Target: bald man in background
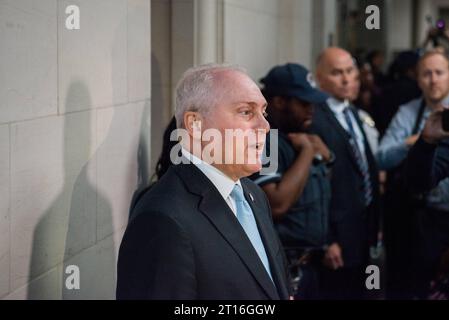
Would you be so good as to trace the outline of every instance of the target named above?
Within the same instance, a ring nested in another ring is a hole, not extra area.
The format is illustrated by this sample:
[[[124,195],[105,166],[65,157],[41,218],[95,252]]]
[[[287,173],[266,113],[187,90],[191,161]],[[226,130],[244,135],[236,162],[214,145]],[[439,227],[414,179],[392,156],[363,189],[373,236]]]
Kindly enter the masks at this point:
[[[365,299],[365,270],[369,262],[369,247],[377,243],[378,225],[378,172],[375,161],[356,109],[350,102],[351,96],[357,83],[358,72],[352,56],[345,50],[335,47],[325,49],[321,54],[317,62],[316,78],[320,88],[331,96],[325,103],[318,105],[315,109],[313,124],[311,130],[320,136],[324,142],[335,155],[335,161],[332,172],[331,183],[331,204],[330,211],[328,248],[323,261],[324,265],[321,276],[322,282],[322,289],[327,299]]]

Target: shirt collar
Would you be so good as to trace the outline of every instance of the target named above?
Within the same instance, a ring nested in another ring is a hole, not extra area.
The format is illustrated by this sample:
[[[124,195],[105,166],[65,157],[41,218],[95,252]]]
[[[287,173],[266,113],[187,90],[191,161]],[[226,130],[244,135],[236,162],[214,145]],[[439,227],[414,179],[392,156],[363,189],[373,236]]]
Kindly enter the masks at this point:
[[[329,97],[326,101],[330,108],[334,113],[341,113],[343,112],[345,108],[349,106],[349,102],[346,100],[339,100],[333,97]]]
[[[194,155],[182,147],[182,155],[188,159],[199,169],[203,172],[206,176],[214,185],[225,200],[229,197],[236,183],[242,187],[240,179],[236,181],[234,181],[219,170],[213,166],[205,162]]]
[[[446,109],[449,109],[449,94],[443,99],[442,104]]]
[[[441,103],[445,109],[449,109],[449,93],[442,101]],[[426,106],[423,114],[426,119],[432,113],[432,109],[427,105]],[[424,97],[423,98],[424,100]]]

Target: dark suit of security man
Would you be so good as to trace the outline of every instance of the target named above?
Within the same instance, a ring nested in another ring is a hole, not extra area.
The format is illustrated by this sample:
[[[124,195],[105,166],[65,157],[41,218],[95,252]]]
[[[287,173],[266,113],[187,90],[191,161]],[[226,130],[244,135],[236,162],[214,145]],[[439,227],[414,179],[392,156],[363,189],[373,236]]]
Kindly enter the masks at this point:
[[[311,128],[312,132],[319,135],[324,142],[335,154],[336,159],[333,166],[331,181],[331,200],[330,207],[328,247],[324,260],[326,266],[321,273],[322,288],[326,299],[363,299],[365,294],[365,269],[369,263],[369,247],[377,243],[377,235],[379,214],[378,203],[379,198],[378,189],[378,172],[374,157],[371,151],[355,108],[349,102],[354,94],[358,72],[351,55],[345,50],[335,47],[331,47],[324,50],[319,57],[317,65],[317,80],[321,89],[331,96],[325,103],[316,106]]]
[[[260,153],[264,145],[264,139],[252,143],[248,140],[238,148],[236,143],[230,146],[219,139],[213,141],[215,147],[222,147],[222,154],[213,152],[208,157],[191,146],[198,141],[203,148],[208,143],[194,135],[196,129],[202,134],[208,129],[215,129],[225,137],[225,129],[261,130],[263,138],[270,128],[264,117],[266,102],[256,84],[240,68],[221,65],[206,65],[187,70],[178,84],[175,114],[178,128],[186,129],[188,136],[182,138],[182,159],[184,163],[172,165],[163,177],[141,198],[133,211],[120,247],[118,264],[117,299],[246,299],[269,300],[288,299],[287,273],[283,251],[273,226],[270,209],[265,195],[255,184],[245,177],[261,169]],[[243,155],[244,161],[225,161],[225,155]],[[256,161],[249,161],[251,152],[257,152]]]

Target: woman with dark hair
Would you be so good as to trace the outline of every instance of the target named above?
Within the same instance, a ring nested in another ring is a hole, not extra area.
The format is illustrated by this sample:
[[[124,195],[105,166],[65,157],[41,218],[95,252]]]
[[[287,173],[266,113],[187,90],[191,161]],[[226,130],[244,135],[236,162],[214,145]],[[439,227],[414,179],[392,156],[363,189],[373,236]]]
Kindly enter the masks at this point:
[[[176,145],[179,141],[171,141],[170,138],[171,133],[177,128],[176,124],[176,120],[174,116],[173,116],[165,130],[163,135],[163,139],[162,150],[156,165],[155,172],[152,176],[150,180],[150,184],[142,189],[136,191],[131,202],[130,211],[130,215],[131,213],[138,202],[145,193],[153,186],[155,182],[161,179],[168,169],[172,164],[170,158],[170,154],[172,147]]]
[[[417,98],[422,94],[416,80],[416,66],[419,59],[419,55],[417,51],[404,51],[398,54],[398,55],[389,68],[389,84],[384,87],[383,90],[382,95],[374,108],[375,112],[373,116],[382,137],[391,120],[398,110],[399,106],[407,102]]]
[[[373,50],[368,53],[366,57],[366,61],[369,65],[374,79],[373,78],[374,83],[377,87],[381,88],[386,85],[387,79],[386,75],[384,74],[382,69],[385,59],[383,52],[379,50]]]
[[[156,175],[156,180],[160,180],[161,178],[172,164],[170,158],[170,152],[172,148],[179,142],[177,141],[171,141],[170,138],[171,133],[177,129],[175,116],[174,118],[173,116],[170,122],[164,132],[163,139],[162,151],[156,164],[155,173],[152,177],[151,181],[153,181]]]

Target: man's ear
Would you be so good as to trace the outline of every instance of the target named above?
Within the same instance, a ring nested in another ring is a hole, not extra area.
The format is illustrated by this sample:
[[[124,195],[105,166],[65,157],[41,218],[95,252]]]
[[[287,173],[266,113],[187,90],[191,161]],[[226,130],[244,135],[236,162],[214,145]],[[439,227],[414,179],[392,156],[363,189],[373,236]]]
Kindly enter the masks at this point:
[[[316,67],[318,68],[317,69],[315,73],[315,78],[317,86],[318,87],[320,88],[321,87],[322,79],[322,72],[321,68]]]
[[[188,111],[184,113],[184,119],[183,117],[184,125],[185,129],[188,131],[189,135],[193,136],[194,131],[199,132],[197,131],[201,132],[201,123],[202,119],[201,115],[197,112],[192,111]]]

